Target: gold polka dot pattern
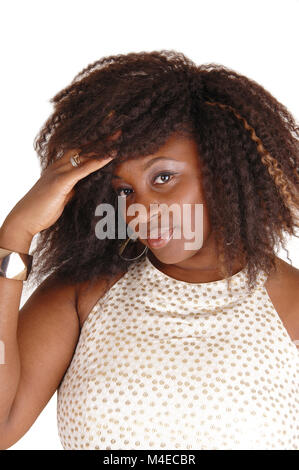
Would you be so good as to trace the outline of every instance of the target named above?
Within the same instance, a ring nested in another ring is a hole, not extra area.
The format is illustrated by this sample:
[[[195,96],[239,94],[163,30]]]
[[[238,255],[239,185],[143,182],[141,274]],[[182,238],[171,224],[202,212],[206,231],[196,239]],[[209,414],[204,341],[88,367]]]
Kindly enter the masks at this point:
[[[263,271],[259,273],[256,287],[251,293],[247,290],[245,269],[232,276],[231,293],[227,289],[226,280],[196,284],[177,280],[161,272],[145,257],[130,265],[129,269],[96,304],[85,321],[71,362],[58,389],[57,398],[57,419],[59,436],[64,449],[96,449],[100,450],[119,449],[171,449],[226,450],[299,449],[299,405],[298,394],[299,352],[289,335],[272,303],[265,287],[266,277]]]

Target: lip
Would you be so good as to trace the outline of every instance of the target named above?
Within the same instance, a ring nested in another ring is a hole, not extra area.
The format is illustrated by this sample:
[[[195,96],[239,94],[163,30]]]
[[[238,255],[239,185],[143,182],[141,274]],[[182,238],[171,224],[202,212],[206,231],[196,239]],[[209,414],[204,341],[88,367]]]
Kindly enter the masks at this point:
[[[148,236],[147,241],[148,245],[152,248],[161,248],[167,245],[170,240],[171,240],[173,233],[173,228],[171,229],[164,230],[159,233],[160,236],[157,238],[149,238]],[[164,235],[167,234],[167,236],[166,238],[162,238],[162,235]]]
[[[161,238],[161,237],[164,233],[168,233],[170,231],[170,227],[164,227],[160,228],[156,227],[153,230],[152,228],[152,232],[157,232],[158,234],[157,236],[153,237],[149,236],[151,235],[151,231],[149,229],[147,232],[147,238],[158,239],[156,238]]]

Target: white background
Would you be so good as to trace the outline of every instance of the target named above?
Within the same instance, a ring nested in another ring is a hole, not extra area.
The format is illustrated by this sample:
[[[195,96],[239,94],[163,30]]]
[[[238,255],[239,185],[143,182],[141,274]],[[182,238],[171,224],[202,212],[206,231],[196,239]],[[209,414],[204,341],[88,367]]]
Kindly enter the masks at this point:
[[[33,147],[33,140],[39,129],[52,111],[49,99],[68,84],[78,72],[92,62],[104,56],[132,52],[172,49],[182,52],[198,64],[212,62],[223,64],[259,82],[290,110],[297,119],[299,115],[298,88],[298,30],[299,4],[297,0],[252,0],[248,2],[237,0],[184,0],[119,1],[37,0],[1,2],[1,27],[0,32],[1,54],[1,84],[0,89],[1,117],[0,200],[0,224],[15,204],[29,189],[39,176],[38,160]],[[29,431],[11,449],[61,449],[56,422],[56,393]],[[291,239],[287,246],[294,266],[299,267],[299,239]],[[277,254],[286,261],[285,250]]]

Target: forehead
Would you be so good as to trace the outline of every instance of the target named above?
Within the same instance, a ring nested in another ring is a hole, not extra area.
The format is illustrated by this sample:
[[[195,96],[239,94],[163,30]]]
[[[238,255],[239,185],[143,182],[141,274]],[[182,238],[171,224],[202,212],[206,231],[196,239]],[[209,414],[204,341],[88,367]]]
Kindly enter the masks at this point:
[[[155,153],[138,158],[129,159],[117,165],[114,170],[113,175],[120,175],[122,172],[131,171],[145,170],[147,163],[158,157],[165,157],[173,159],[175,165],[175,161],[185,163],[185,165],[197,167],[199,158],[197,145],[195,140],[190,137],[180,136],[171,136]]]

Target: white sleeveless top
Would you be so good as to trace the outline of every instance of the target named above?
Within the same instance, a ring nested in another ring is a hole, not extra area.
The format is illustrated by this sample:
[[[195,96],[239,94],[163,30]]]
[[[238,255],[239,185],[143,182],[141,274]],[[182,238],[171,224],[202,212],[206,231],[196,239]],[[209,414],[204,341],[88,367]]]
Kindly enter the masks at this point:
[[[205,283],[193,283],[177,280],[161,272],[145,257],[130,265],[128,270],[95,305],[85,321],[71,362],[58,389],[57,398],[57,419],[59,436],[64,449],[167,449],[230,450],[299,449],[299,351],[287,332],[264,287],[266,276],[264,272],[259,273],[256,287],[250,295],[246,288],[245,269],[232,276],[231,293],[227,291],[226,279]]]

